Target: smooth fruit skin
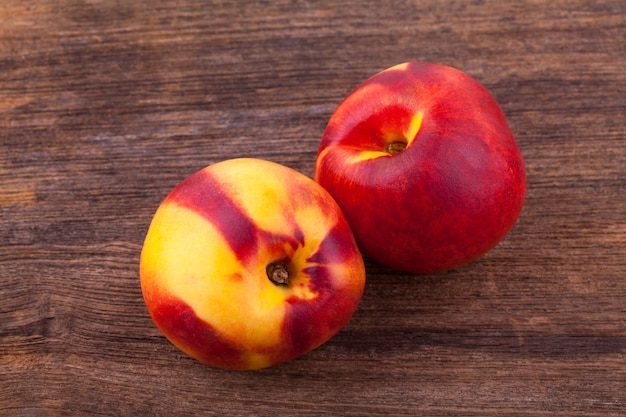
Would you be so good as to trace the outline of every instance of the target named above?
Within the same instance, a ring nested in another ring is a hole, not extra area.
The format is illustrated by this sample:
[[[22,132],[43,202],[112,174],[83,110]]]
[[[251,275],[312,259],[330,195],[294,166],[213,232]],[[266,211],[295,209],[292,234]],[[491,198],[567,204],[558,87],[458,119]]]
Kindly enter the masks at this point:
[[[338,107],[331,117],[320,144],[315,171],[315,180],[328,190],[342,209],[364,254],[389,267],[416,273],[433,273],[461,266],[481,256],[502,240],[516,222],[522,209],[526,191],[526,179],[523,158],[498,103],[479,82],[459,70],[433,63],[411,62],[395,66],[375,75],[356,88]],[[407,148],[397,153],[387,151],[391,143]]]
[[[260,159],[233,159],[214,164],[192,175],[176,186],[157,209],[146,237],[140,259],[140,280],[145,303],[156,325],[167,338],[184,352],[202,362],[224,369],[257,369],[283,362],[310,351],[328,340],[346,324],[356,309],[363,293],[365,278],[364,264],[348,224],[332,197],[313,180],[290,168]],[[266,267],[277,262],[286,265],[290,283],[281,286],[269,280]]]

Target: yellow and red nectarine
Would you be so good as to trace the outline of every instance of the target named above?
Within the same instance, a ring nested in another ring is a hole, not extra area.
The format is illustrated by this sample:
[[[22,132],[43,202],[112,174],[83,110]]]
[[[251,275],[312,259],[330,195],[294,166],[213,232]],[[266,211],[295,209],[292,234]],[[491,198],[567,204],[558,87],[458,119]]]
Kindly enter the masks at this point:
[[[313,180],[294,170],[268,161],[243,158],[216,163],[190,176],[175,187],[158,208],[147,233],[140,261],[140,279],[145,302],[156,325],[171,342],[186,353],[202,362],[225,369],[256,369],[287,361],[320,346],[340,330],[352,316],[362,296],[365,278],[364,264],[348,224],[332,197]]]

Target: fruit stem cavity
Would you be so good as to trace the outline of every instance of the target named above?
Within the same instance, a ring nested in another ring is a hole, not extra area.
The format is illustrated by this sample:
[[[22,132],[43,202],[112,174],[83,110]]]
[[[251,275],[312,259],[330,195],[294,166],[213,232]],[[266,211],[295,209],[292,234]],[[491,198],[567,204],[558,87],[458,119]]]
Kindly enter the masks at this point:
[[[274,262],[267,265],[266,270],[267,275],[271,282],[277,285],[289,285],[289,274],[287,266],[281,262]]]
[[[385,151],[391,155],[394,155],[399,153],[405,150],[407,146],[407,143],[400,141],[396,141],[388,144]]]

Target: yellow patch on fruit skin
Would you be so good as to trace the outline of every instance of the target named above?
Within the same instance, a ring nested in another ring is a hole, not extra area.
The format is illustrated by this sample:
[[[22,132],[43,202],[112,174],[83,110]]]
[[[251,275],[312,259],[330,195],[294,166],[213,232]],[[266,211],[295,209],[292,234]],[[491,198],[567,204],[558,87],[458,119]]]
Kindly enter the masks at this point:
[[[174,203],[165,203],[157,210],[145,242],[142,254],[142,277],[160,277],[158,282],[142,282],[142,287],[146,287],[146,295],[166,293],[185,301],[194,311],[197,316],[211,325],[222,334],[238,335],[234,343],[262,348],[279,343],[281,326],[285,312],[285,294],[268,280],[253,276],[241,276],[241,274],[256,274],[258,271],[247,271],[217,229],[204,218],[191,210],[178,206]]]
[[[245,352],[242,358],[244,362],[248,364],[248,369],[259,369],[267,367],[271,365],[272,363],[271,359],[266,355],[254,352]]]
[[[251,170],[243,159],[242,163],[231,163],[229,169],[221,171],[213,176],[228,196],[255,224],[259,229],[271,231],[276,234],[289,235],[293,229],[284,219],[285,207],[288,207],[293,196],[290,196],[283,177],[284,171],[277,173],[273,164],[264,164],[262,172]]]
[[[414,114],[406,131],[405,132],[405,137],[404,137],[407,142],[407,146],[410,146],[416,137],[422,125],[423,121],[424,113],[421,111],[419,111]]]
[[[382,157],[390,157],[389,153],[382,151],[364,151],[359,149],[342,146],[330,146],[325,148],[317,157],[317,165],[320,165],[330,152],[333,152],[333,157],[341,160],[342,164],[350,165],[357,164],[361,162]]]
[[[362,151],[364,152],[353,153],[346,158],[345,161],[348,164],[356,164],[364,161],[381,158],[382,157],[390,157],[390,154],[388,152],[380,151]]]
[[[387,69],[382,72],[391,71],[397,70],[404,71],[408,69],[410,65],[410,62],[406,62],[404,63],[398,64]]]

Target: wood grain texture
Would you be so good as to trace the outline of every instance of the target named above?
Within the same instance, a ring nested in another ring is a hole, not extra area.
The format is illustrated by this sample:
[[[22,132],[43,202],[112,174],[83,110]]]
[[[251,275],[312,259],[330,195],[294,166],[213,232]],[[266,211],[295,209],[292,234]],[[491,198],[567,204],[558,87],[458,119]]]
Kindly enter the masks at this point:
[[[104,415],[163,416],[181,415],[250,416],[622,416],[626,415],[626,5],[623,0],[443,1],[327,1],[285,0],[250,2],[238,1],[161,0],[142,3],[107,0],[4,0],[0,8],[0,416]],[[176,183],[207,164],[231,157],[254,156],[285,164],[311,176],[319,139],[332,110],[356,85],[380,70],[407,60],[434,61],[458,67],[480,80],[501,103],[526,159],[529,185],[526,204],[518,224],[502,243],[474,264],[439,275],[412,276],[392,271],[366,260],[368,279],[364,300],[349,325],[324,346],[292,362],[257,372],[228,372],[209,368],[183,355],[158,333],[144,306],[138,280],[138,256],[154,209]]]

